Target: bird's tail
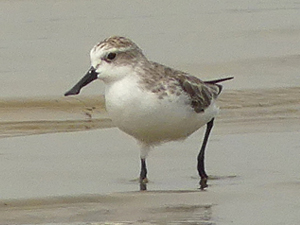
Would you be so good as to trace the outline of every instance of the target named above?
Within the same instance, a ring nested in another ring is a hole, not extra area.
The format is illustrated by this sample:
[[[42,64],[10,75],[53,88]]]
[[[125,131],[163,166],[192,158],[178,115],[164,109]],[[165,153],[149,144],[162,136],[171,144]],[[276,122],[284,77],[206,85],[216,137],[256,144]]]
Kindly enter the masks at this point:
[[[216,83],[218,83],[229,80],[233,79],[235,77],[229,77],[225,78],[215,80],[205,81],[204,82],[205,84],[216,85],[219,89],[218,95],[219,94],[220,94],[223,88],[222,85],[218,84]]]
[[[225,78],[215,80],[205,81],[203,82],[209,84],[214,84],[225,81],[233,79],[235,77],[229,77]]]

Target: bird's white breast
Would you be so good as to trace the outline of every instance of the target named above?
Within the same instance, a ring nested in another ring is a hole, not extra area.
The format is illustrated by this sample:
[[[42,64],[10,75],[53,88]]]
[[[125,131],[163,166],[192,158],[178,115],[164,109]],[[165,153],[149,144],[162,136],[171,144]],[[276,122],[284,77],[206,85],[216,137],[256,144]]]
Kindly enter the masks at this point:
[[[184,139],[192,133],[208,122],[217,114],[218,108],[213,104],[202,113],[196,113],[188,103],[188,97],[184,94],[178,96],[176,95],[170,95],[166,96],[162,99],[159,99],[157,94],[145,89],[141,89],[139,82],[139,76],[131,75],[112,83],[106,84],[106,104],[107,110],[114,124],[123,131],[148,145],[154,145],[162,142],[174,140]]]

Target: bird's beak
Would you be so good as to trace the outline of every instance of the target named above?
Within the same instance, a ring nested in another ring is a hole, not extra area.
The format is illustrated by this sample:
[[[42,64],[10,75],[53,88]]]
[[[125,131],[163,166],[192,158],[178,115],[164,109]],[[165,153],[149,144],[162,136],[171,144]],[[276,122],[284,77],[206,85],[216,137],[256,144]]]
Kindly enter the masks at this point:
[[[91,67],[84,77],[77,83],[74,87],[64,94],[66,96],[72,95],[76,95],[80,93],[81,88],[85,86],[91,82],[98,78],[98,74],[95,70],[94,67]]]

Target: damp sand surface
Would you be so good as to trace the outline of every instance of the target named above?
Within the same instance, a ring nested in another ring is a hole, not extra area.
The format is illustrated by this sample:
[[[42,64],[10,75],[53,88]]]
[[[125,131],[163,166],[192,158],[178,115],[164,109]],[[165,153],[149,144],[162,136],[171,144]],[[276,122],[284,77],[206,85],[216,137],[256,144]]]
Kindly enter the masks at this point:
[[[300,224],[300,192],[299,159],[300,113],[300,69],[299,44],[300,24],[299,1],[226,1],[217,3],[213,1],[157,1],[153,4],[147,3],[116,1],[75,1],[29,0],[25,1],[0,1],[1,28],[0,111],[0,224],[163,224],[205,225],[246,224]],[[209,176],[209,187],[204,191],[197,190],[199,180],[196,170],[196,158],[203,135],[203,128],[184,141],[165,144],[152,151],[148,159],[149,181],[147,192],[139,192],[136,179],[139,173],[139,150],[134,140],[114,127],[105,110],[104,97],[104,85],[100,82],[92,82],[79,96],[64,98],[62,94],[78,81],[89,68],[88,52],[92,46],[102,39],[115,34],[131,37],[142,49],[149,59],[183,70],[205,80],[234,76],[235,80],[224,83],[224,90],[218,101],[221,111],[217,118],[207,150],[206,165]]]
[[[297,97],[300,89],[291,87],[280,89],[236,90],[226,90],[218,101],[221,109],[209,143],[206,159],[207,170],[210,176],[208,189],[204,191],[197,190],[199,178],[195,166],[197,151],[202,140],[203,128],[182,142],[164,144],[152,151],[148,159],[149,181],[147,192],[139,192],[136,179],[139,171],[138,147],[133,139],[114,128],[105,110],[103,97],[42,99],[5,100],[6,106],[0,110],[2,117],[0,124],[1,128],[1,181],[0,220],[1,224],[147,224],[231,224],[243,224],[251,221],[255,224],[274,224],[275,222],[300,221],[298,210],[300,205],[297,197],[300,191],[299,163],[299,138],[300,132],[299,115],[300,101]],[[21,110],[25,113],[21,119],[17,116]]]

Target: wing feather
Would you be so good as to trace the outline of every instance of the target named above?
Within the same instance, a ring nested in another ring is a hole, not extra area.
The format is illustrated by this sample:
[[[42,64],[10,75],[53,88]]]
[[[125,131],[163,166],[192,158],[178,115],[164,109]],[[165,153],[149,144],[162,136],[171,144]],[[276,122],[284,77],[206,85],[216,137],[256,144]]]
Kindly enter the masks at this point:
[[[183,74],[179,76],[179,82],[184,91],[190,96],[191,100],[191,105],[195,112],[199,113],[204,112],[205,109],[210,105],[213,100],[217,98],[222,89],[222,86],[213,82],[205,82],[193,76],[191,76],[187,74]]]

